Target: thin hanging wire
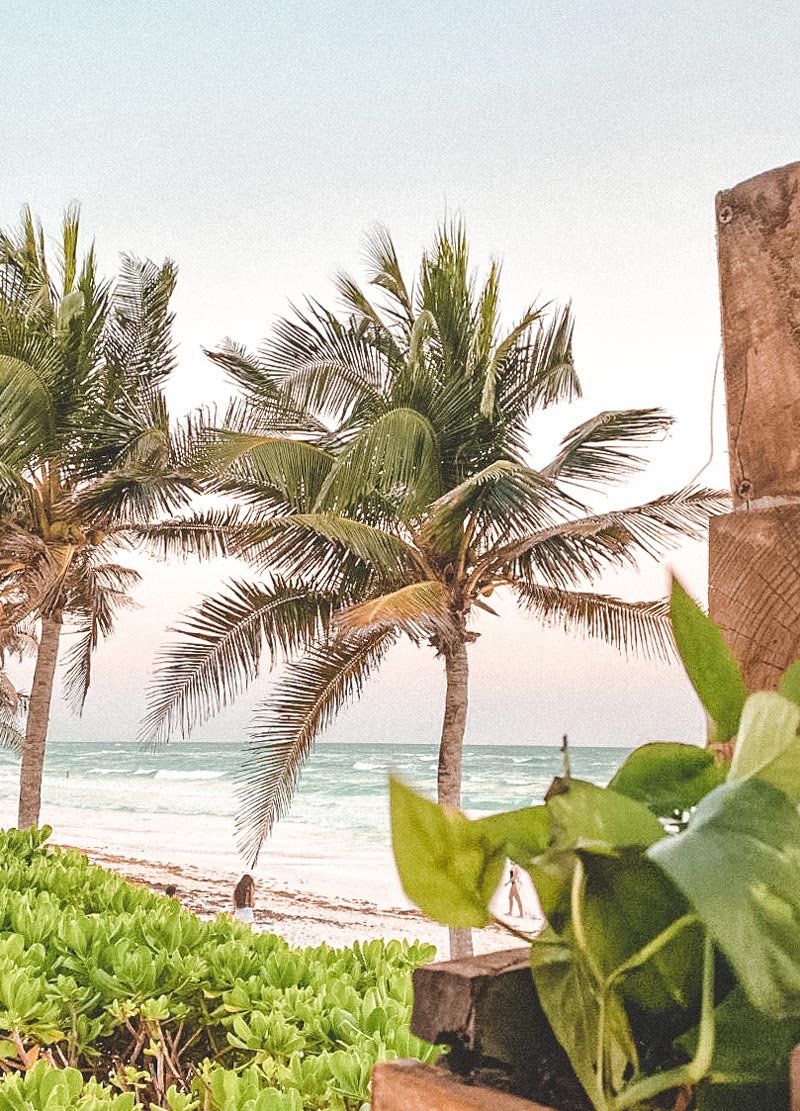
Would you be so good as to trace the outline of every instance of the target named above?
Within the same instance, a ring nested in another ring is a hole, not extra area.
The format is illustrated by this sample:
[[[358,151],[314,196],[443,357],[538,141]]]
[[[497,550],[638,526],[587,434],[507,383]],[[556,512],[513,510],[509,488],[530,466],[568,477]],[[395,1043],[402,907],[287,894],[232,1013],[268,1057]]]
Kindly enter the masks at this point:
[[[713,460],[715,448],[714,437],[714,415],[715,399],[718,375],[722,353],[722,345],[720,345],[717,355],[714,370],[710,403],[709,424],[709,438],[710,448],[708,458],[692,478],[688,484],[690,486],[694,485],[699,477],[711,464]]]

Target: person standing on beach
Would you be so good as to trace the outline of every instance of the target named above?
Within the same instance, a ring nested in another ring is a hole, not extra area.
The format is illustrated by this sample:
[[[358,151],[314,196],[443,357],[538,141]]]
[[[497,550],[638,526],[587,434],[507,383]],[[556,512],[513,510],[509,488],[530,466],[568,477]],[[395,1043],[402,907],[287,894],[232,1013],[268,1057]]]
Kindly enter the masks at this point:
[[[523,918],[523,910],[521,898],[518,886],[518,867],[512,863],[510,867],[509,880],[506,882],[509,887],[509,902],[508,915],[512,917],[513,907],[516,902],[518,910],[518,916]]]
[[[233,895],[233,908],[232,917],[249,925],[254,924],[254,895],[255,883],[253,877],[249,874],[244,874],[236,885]]]

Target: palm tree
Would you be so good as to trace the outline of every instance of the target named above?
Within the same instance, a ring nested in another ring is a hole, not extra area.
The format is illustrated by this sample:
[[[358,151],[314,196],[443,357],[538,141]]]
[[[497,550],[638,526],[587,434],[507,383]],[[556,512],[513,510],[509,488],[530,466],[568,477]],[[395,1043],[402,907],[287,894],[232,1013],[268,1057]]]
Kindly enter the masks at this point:
[[[0,231],[0,571],[15,603],[14,624],[32,617],[38,623],[39,637],[22,753],[18,823],[23,828],[38,823],[45,744],[60,644],[65,621],[74,635],[65,676],[66,690],[74,708],[80,712],[89,686],[92,652],[100,637],[111,633],[117,609],[128,604],[139,573],[114,561],[115,550],[133,541],[130,525],[140,528],[186,504],[193,483],[180,466],[180,438],[171,433],[162,388],[174,364],[169,305],[177,271],[169,260],[161,266],[124,256],[118,281],[112,284],[97,277],[94,247],[78,258],[79,216],[75,207],[65,213],[55,272],[50,267],[43,229],[26,207],[19,232]]]
[[[589,514],[579,491],[619,479],[642,465],[636,447],[662,434],[671,420],[655,409],[603,413],[570,432],[552,462],[532,467],[530,421],[536,411],[581,394],[572,358],[573,319],[569,308],[530,307],[512,330],[502,333],[499,318],[499,267],[493,263],[481,285],[471,273],[465,231],[458,223],[440,229],[431,251],[424,254],[415,287],[405,285],[392,239],[381,229],[369,241],[370,281],[381,301],[376,304],[350,276],[336,279],[345,310],[340,316],[314,302],[281,321],[258,355],[229,342],[212,356],[243,392],[204,449],[204,463],[218,493],[238,499],[238,505],[165,525],[159,534],[165,553],[192,541],[206,554],[243,556],[262,577],[259,582],[233,581],[219,597],[204,600],[181,626],[181,639],[161,652],[143,735],[161,741],[206,719],[257,676],[262,649],[289,660],[279,680],[256,711],[244,771],[240,832],[244,849],[253,861],[276,820],[285,814],[314,739],[402,636],[432,647],[445,664],[446,690],[438,769],[438,799],[454,808],[460,804],[461,758],[468,703],[468,647],[477,634],[469,627],[476,610],[494,612],[487,597],[505,588],[539,621],[601,638],[622,648],[667,655],[670,643],[666,602],[633,603],[589,591],[605,569],[631,565],[641,553],[654,557],[700,531],[725,500],[709,490],[685,489],[633,508]]]

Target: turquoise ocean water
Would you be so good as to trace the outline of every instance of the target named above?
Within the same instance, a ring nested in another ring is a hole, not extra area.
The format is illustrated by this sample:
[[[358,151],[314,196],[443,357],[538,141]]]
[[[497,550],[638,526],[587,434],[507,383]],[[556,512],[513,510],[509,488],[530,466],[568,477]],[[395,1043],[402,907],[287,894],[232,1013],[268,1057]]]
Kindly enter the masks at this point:
[[[178,742],[152,750],[132,742],[52,743],[48,747],[43,790],[43,802],[80,811],[113,812],[116,822],[124,821],[124,812],[219,817],[235,814],[237,808],[236,783],[243,750],[234,743]],[[288,824],[332,831],[353,846],[388,846],[387,793],[388,775],[395,774],[430,797],[435,797],[436,747],[414,744],[338,744],[321,742],[305,767]],[[465,747],[463,775],[463,808],[475,816],[540,802],[552,778],[562,771],[562,758],[558,747],[481,745]],[[571,751],[572,774],[605,785],[629,750],[620,748],[577,747]],[[0,791],[6,801],[17,797],[18,763],[11,754],[0,751]]]

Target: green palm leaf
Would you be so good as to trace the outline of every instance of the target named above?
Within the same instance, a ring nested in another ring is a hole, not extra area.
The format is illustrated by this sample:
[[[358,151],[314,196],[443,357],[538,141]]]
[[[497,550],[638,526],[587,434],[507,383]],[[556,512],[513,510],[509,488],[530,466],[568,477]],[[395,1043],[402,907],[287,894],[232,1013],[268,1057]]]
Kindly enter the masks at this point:
[[[71,575],[70,590],[66,600],[66,607],[70,615],[76,641],[68,651],[63,679],[65,696],[74,712],[81,714],[91,681],[91,664],[93,653],[101,637],[106,638],[113,632],[115,617],[120,609],[131,608],[134,604],[129,592],[140,582],[141,576],[136,570],[115,564],[98,563],[96,553],[89,549],[79,554]]]
[[[501,546],[487,559],[487,563],[498,571],[528,553],[543,554],[565,543],[572,552],[582,548],[600,560],[598,567],[606,561],[611,564],[635,563],[637,552],[656,559],[672,549],[706,525],[710,516],[724,511],[729,504],[728,492],[692,487],[687,487],[635,507],[587,517],[535,533],[517,542]]]
[[[326,567],[340,566],[348,559],[356,560],[371,570],[371,581],[397,584],[426,571],[426,565],[420,553],[400,535],[363,522],[331,512],[319,512],[310,514],[296,514],[252,524],[240,530],[233,551],[261,567],[280,566],[283,574],[310,576],[319,576]]]
[[[675,657],[675,649],[669,618],[669,603],[667,599],[644,602],[628,602],[615,597],[591,592],[570,591],[519,582],[515,583],[515,592],[523,606],[544,625],[602,640],[626,652],[634,652],[648,658],[667,660]]]
[[[140,734],[143,740],[155,743],[166,741],[176,730],[185,738],[197,723],[205,722],[249,686],[259,673],[263,652],[268,651],[273,658],[279,653],[292,653],[318,637],[329,621],[331,604],[327,596],[308,592],[305,588],[276,579],[268,585],[232,580],[221,595],[204,598],[175,630],[181,639],[159,650],[156,662],[156,676],[150,688],[147,713]]]
[[[493,550],[502,539],[526,537],[533,531],[557,528],[578,505],[546,476],[524,465],[507,460],[499,460],[479,471],[449,490],[430,506],[424,533],[446,549],[463,538],[473,549],[476,554]]]
[[[259,492],[258,502],[264,503],[264,495],[299,512],[310,512],[317,502],[334,463],[334,456],[317,446],[300,440],[255,435],[222,429],[208,447],[202,459],[203,471],[216,477],[213,484],[231,494],[241,488],[247,494]]]
[[[547,408],[562,401],[570,401],[581,396],[581,389],[574,364],[572,346],[574,323],[571,306],[554,310],[549,320],[531,333],[524,333],[506,357],[503,373],[499,378],[497,405],[505,421],[512,425],[518,434],[525,429],[528,419],[535,410]]]
[[[549,477],[586,486],[616,481],[621,477],[642,469],[644,461],[641,455],[630,450],[631,443],[651,443],[663,437],[674,421],[659,409],[605,411],[573,430],[563,439],[561,450],[552,462],[541,470]]]
[[[439,451],[435,430],[427,418],[413,409],[396,408],[378,418],[351,443],[332,467],[318,497],[317,508],[345,510],[357,505],[375,491],[397,500],[407,513],[417,511],[440,492]]]
[[[300,660],[288,664],[269,698],[257,709],[252,727],[248,753],[241,772],[241,807],[237,823],[241,849],[251,863],[255,861],[275,822],[288,812],[300,773],[318,735],[342,707],[359,694],[368,675],[377,667],[397,637],[392,631],[374,630],[318,643]]]

